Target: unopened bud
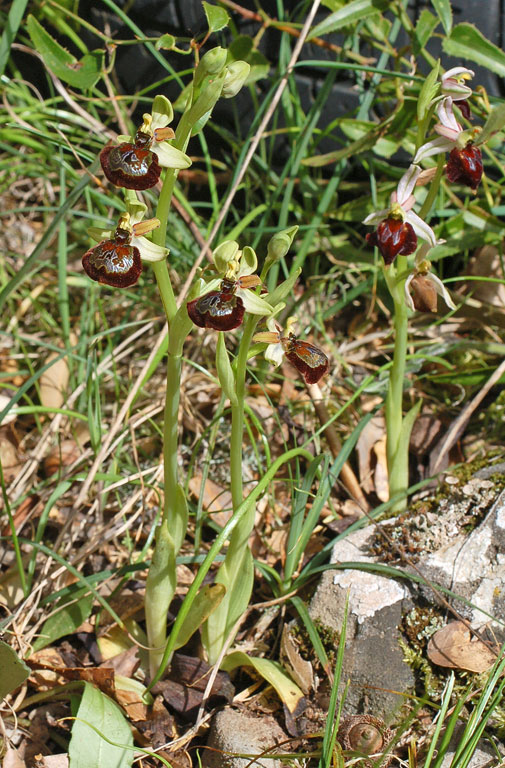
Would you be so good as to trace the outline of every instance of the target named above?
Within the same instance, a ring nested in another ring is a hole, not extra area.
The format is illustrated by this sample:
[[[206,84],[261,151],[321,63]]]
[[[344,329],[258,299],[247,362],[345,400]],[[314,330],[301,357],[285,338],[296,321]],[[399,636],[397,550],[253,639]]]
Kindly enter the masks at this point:
[[[290,228],[277,233],[269,241],[267,248],[267,256],[270,261],[276,261],[286,256],[292,244],[294,238],[298,230],[298,226],[294,226]]]
[[[240,91],[246,80],[250,72],[250,65],[247,63],[241,60],[228,64],[223,87],[221,94],[223,98],[232,98]]]
[[[227,55],[227,50],[218,46],[208,51],[201,59],[195,73],[195,84],[199,84],[205,76],[219,74],[223,69],[226,63]]]

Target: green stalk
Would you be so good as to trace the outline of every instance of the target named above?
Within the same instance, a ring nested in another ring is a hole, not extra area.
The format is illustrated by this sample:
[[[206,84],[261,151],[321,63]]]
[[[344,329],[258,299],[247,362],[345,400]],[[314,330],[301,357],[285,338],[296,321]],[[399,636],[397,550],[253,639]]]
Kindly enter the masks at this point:
[[[186,534],[188,512],[185,494],[178,481],[177,455],[178,451],[178,415],[180,396],[181,354],[188,328],[184,320],[177,320],[177,306],[166,260],[152,265],[169,327],[169,339],[167,359],[167,377],[163,431],[164,505],[162,521],[156,533],[154,554],[146,582],[145,608],[151,676],[155,675],[165,652],[167,615],[176,587],[176,558]],[[185,152],[195,123],[212,107],[220,96],[225,73],[215,80],[187,109],[180,120],[173,143],[176,148]],[[165,174],[156,213],[161,225],[153,232],[153,240],[157,245],[165,246],[169,214],[177,173],[177,169],[168,169]]]
[[[252,592],[254,573],[253,559],[248,544],[248,540],[254,525],[255,513],[255,505],[251,504],[241,516],[240,524],[236,526],[231,535],[228,548],[223,562],[216,576],[216,582],[226,586],[226,594],[219,606],[209,617],[203,628],[202,639],[208,653],[210,664],[215,663],[220,654],[233,626],[246,609]],[[235,388],[236,398],[231,407],[232,417],[230,459],[230,482],[234,517],[243,504],[242,457],[246,369],[249,349],[258,320],[257,316],[249,315],[244,324],[244,330],[238,353],[235,374]]]
[[[406,363],[408,331],[408,314],[403,294],[405,278],[397,282],[394,275],[390,275],[388,281],[394,304],[394,348],[393,363],[390,373],[388,389],[385,406],[387,438],[387,456],[390,496],[400,493],[406,493],[408,486],[408,450],[402,450],[402,443],[401,439],[403,424],[403,393]],[[406,256],[398,256],[396,262],[396,274],[405,273],[407,266]],[[398,512],[406,507],[406,498],[396,503],[393,511]]]

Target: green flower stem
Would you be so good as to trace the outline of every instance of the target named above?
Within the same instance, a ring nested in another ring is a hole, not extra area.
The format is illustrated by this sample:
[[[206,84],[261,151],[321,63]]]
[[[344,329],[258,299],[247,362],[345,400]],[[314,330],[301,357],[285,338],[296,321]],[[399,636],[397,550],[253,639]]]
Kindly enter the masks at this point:
[[[309,461],[313,461],[313,455],[307,450],[303,448],[295,448],[288,451],[275,460],[254,489],[235,511],[233,515],[215,539],[192,584],[179,611],[164,652],[161,664],[154,678],[148,687],[146,692],[150,691],[162,676],[176,645],[177,635],[206,576],[227,539],[231,537],[233,531],[242,523],[242,519],[248,514],[250,508],[265,492],[268,485],[276,475],[280,467],[298,456],[302,456]]]
[[[430,186],[430,188],[425,200],[419,213],[420,218],[424,221],[429,214],[434,203],[439,190],[440,185],[444,169],[445,161],[445,153],[438,156],[437,165],[437,172]]]
[[[211,615],[203,627],[202,638],[208,653],[210,663],[216,662],[234,624],[248,606],[252,590],[254,574],[253,558],[248,545],[248,540],[254,525],[255,513],[255,504],[250,504],[230,537],[229,545],[223,562],[216,576],[216,582],[226,586],[226,593],[220,605]],[[234,517],[243,504],[243,487],[242,470],[245,390],[246,370],[249,350],[258,319],[256,315],[249,315],[245,322],[236,363],[235,376],[235,397],[231,407],[232,418],[230,460],[230,482]]]
[[[397,256],[394,273],[392,268],[385,268],[386,281],[394,302],[394,347],[393,364],[390,371],[389,383],[385,407],[385,411],[387,438],[387,456],[390,496],[400,493],[406,493],[408,486],[408,450],[401,450],[401,439],[403,424],[403,394],[406,364],[408,332],[408,314],[404,296],[404,288],[405,278],[398,280],[397,275],[407,275],[407,260],[405,256]],[[393,511],[397,512],[406,508],[406,497],[395,504]]]

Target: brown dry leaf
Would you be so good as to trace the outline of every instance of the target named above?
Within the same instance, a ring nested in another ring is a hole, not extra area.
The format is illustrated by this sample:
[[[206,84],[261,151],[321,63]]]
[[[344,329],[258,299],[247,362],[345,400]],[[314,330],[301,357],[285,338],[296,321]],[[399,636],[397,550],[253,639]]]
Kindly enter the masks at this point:
[[[46,360],[46,364],[55,359],[55,363],[48,368],[40,377],[40,399],[42,405],[51,408],[61,408],[65,400],[69,377],[69,370],[67,361],[64,356],[59,359],[60,353],[53,352]]]
[[[314,682],[312,664],[302,658],[299,652],[297,644],[293,638],[288,626],[284,624],[281,640],[281,660],[291,677],[300,688],[305,696],[312,690]]]
[[[47,756],[39,755],[35,756],[36,764],[36,768],[68,768],[69,762],[68,754],[62,753],[63,754],[51,755]]]
[[[500,251],[495,245],[486,244],[482,248],[477,249],[469,264],[469,274],[473,276],[479,276],[503,279],[503,274]],[[501,308],[505,305],[505,285],[498,282],[478,281],[469,281],[468,288],[474,298]]]
[[[382,435],[384,436],[374,444],[373,448],[376,458],[376,464],[374,474],[374,481],[375,491],[378,497],[381,502],[387,502],[389,499],[389,487],[387,461],[386,448],[386,435]]]
[[[62,441],[58,445],[54,446],[46,457],[43,462],[44,476],[49,477],[58,472],[65,466],[69,466],[79,459],[82,452],[80,448],[73,439],[67,439]]]
[[[12,438],[9,427],[0,427],[0,458],[2,465],[4,479],[6,483],[10,483],[18,474],[23,467],[24,463]]]
[[[18,751],[7,743],[6,751],[3,759],[2,768],[26,768],[26,764],[24,760],[20,758]]]
[[[147,713],[147,717],[143,720],[136,721],[136,730],[137,728],[136,741],[141,745],[156,748],[173,740],[178,735],[173,717],[164,706],[162,696],[159,695],[155,698],[153,706],[148,708]]]
[[[463,669],[478,673],[485,672],[495,663],[497,656],[479,639],[472,635],[464,623],[459,621],[454,621],[437,631],[430,639],[427,651],[430,661],[444,667]]]
[[[231,494],[220,486],[209,479],[206,479],[203,493],[203,509],[210,513],[214,521],[223,527],[232,515],[232,503]],[[196,474],[189,480],[189,491],[197,500],[200,496],[203,476],[200,474]]]
[[[4,416],[2,421],[0,423],[2,427],[16,420],[17,416],[16,412],[14,407]],[[3,394],[0,394],[0,411],[4,410],[10,402],[12,398]]]
[[[14,565],[5,572],[0,578],[0,605],[4,605],[13,610],[24,598],[24,593],[21,582],[17,565]],[[25,556],[22,560],[26,566],[30,556]]]
[[[377,455],[374,450],[376,444],[385,439],[385,421],[383,416],[374,416],[361,432],[356,445],[358,460],[359,475],[362,489],[365,493],[369,493],[375,490],[374,485],[374,466]]]
[[[115,699],[127,713],[130,720],[134,722],[144,721],[148,719],[149,709],[138,692],[116,688]]]

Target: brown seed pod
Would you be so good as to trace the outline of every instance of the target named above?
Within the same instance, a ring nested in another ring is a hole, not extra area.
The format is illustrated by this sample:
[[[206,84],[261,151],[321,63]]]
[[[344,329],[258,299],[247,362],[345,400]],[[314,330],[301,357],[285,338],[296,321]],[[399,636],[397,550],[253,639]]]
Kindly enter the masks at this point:
[[[363,756],[380,755],[385,752],[393,737],[393,733],[381,719],[365,714],[348,716],[340,722],[337,738],[343,750],[349,750]],[[393,756],[386,756],[381,763],[381,768],[387,768]],[[370,768],[373,764],[372,760],[367,760],[362,763],[366,768]]]

